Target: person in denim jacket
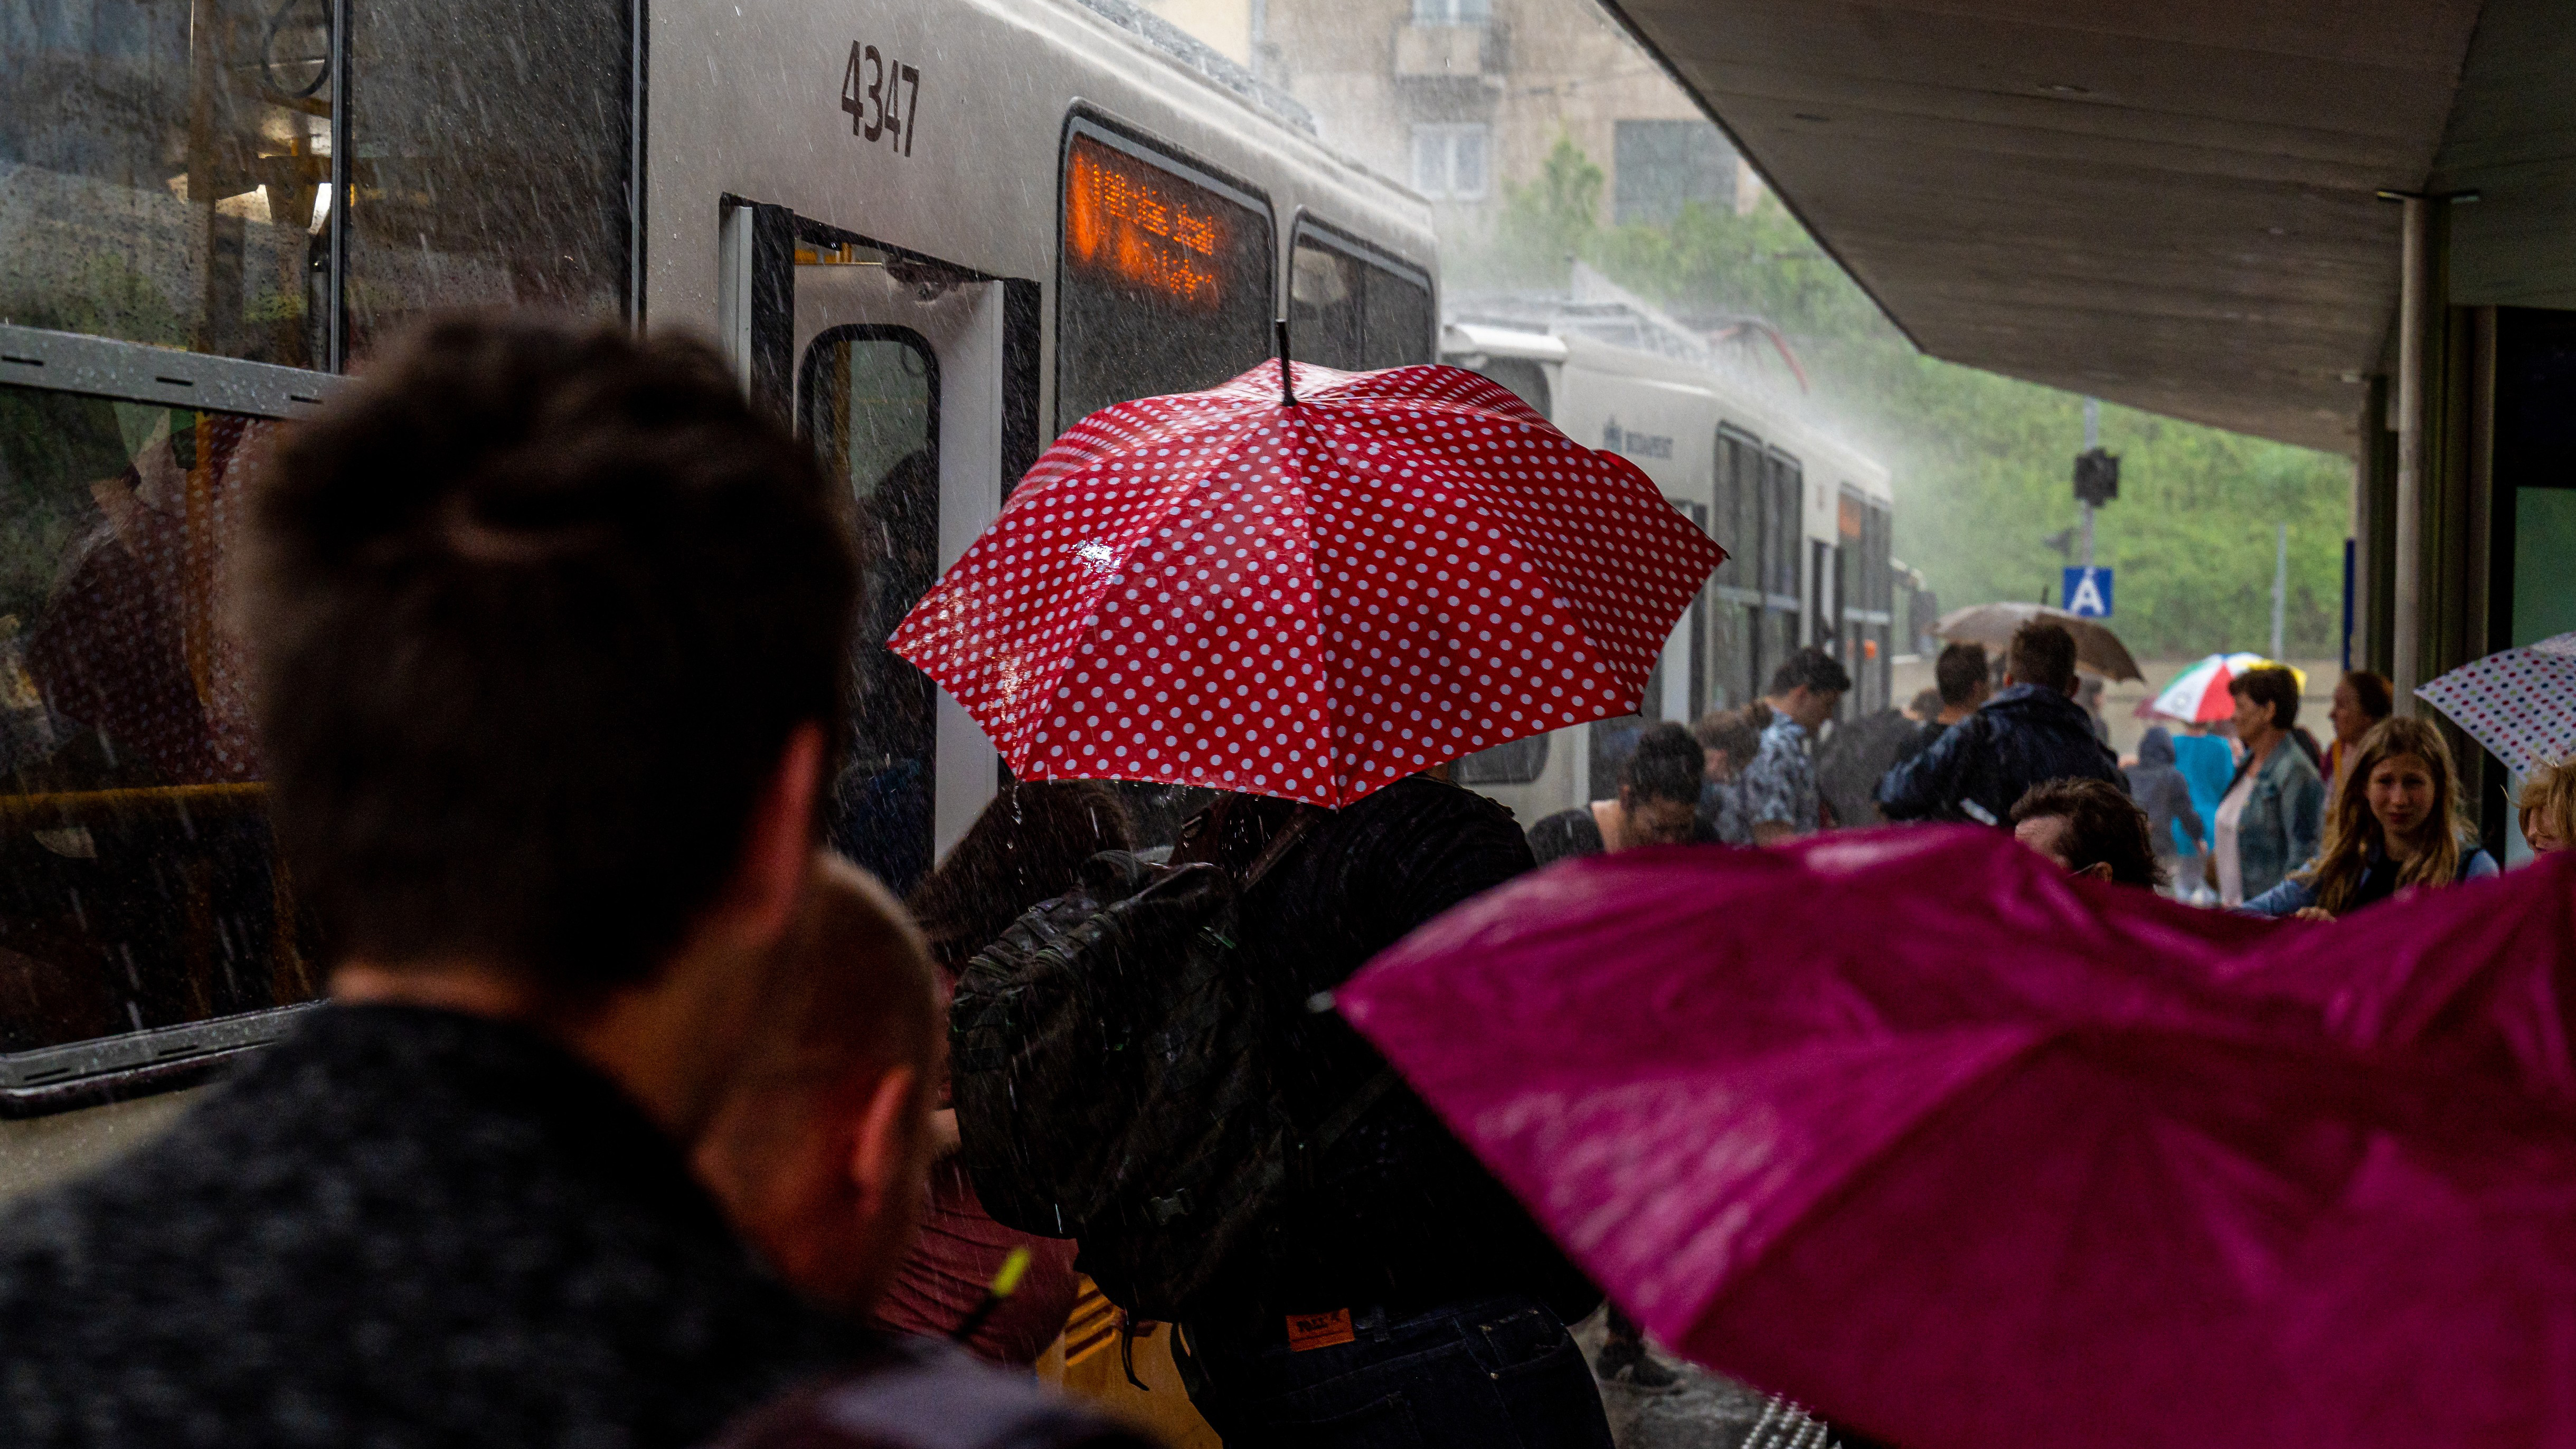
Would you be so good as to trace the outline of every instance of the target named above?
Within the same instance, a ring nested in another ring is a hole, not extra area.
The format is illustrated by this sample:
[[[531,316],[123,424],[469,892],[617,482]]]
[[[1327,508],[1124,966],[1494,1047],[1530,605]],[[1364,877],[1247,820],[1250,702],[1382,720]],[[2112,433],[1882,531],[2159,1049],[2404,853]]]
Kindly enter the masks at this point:
[[[2252,669],[2230,681],[2237,735],[2246,752],[2216,813],[2215,854],[2221,904],[2233,908],[2263,894],[2318,854],[2326,790],[2321,775],[2290,735],[2300,702],[2296,676],[2288,669],[2276,666]]]

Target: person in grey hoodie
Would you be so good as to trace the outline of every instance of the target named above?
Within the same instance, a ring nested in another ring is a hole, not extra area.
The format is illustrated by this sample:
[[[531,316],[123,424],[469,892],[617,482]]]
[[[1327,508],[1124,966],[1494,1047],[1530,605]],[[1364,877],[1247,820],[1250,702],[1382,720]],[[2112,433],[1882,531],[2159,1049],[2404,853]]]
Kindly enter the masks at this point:
[[[2131,796],[2148,814],[2151,845],[2159,862],[2172,863],[2171,878],[2180,883],[2198,879],[2200,842],[2206,838],[2205,825],[2191,801],[2188,783],[2176,764],[2176,751],[2169,733],[2162,725],[2149,728],[2141,738],[2136,764],[2124,768]]]

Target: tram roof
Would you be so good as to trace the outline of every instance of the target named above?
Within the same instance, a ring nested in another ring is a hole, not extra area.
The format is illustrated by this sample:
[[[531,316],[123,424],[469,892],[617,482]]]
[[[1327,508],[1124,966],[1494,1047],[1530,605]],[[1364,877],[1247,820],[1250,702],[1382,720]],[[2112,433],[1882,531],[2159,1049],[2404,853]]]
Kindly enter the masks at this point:
[[[2383,372],[2398,294],[2400,215],[2378,192],[2479,192],[2478,204],[2451,208],[2451,302],[2576,307],[2576,96],[2562,80],[2576,64],[2576,29],[2559,0],[1605,0],[1718,120],[1804,222],[1919,345],[1936,356],[2189,419],[2349,453],[2370,375]]]

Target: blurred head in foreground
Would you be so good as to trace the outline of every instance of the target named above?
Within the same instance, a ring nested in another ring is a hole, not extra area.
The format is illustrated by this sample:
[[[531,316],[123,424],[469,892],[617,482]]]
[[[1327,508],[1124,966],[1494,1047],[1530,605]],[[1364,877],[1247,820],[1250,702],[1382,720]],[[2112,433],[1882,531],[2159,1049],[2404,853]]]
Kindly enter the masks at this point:
[[[919,935],[878,882],[840,858],[819,856],[812,883],[775,966],[761,1024],[693,1153],[693,1166],[740,1232],[793,1288],[821,1305],[852,1314],[864,1311],[885,1289],[909,1248],[924,1209],[932,1150],[927,1118],[944,1042],[942,994]]]
[[[760,970],[796,905],[816,837],[816,795],[839,720],[858,570],[847,528],[807,446],[752,411],[712,350],[686,340],[536,318],[471,315],[424,324],[284,441],[254,508],[244,594],[258,661],[263,746],[275,829],[300,895],[318,911],[335,953],[334,993],[345,1000],[413,999],[541,1022],[565,1035],[659,993],[667,1007],[651,1047],[622,1064],[585,1049],[683,1137],[759,1002]],[[669,1075],[663,1097],[626,1067]]]
[[[2111,882],[2153,889],[2165,876],[2152,851],[2147,814],[2118,786],[2096,779],[2067,778],[2044,782],[2028,789],[2009,814],[2016,838],[2069,872]]]

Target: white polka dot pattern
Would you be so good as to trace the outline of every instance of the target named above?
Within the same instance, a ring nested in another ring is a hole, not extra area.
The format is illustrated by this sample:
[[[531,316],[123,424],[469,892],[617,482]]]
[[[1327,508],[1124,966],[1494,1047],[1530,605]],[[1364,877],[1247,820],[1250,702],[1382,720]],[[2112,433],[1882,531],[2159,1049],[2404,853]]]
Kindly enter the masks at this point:
[[[2529,776],[2543,764],[2576,755],[2576,632],[2484,657],[2445,674],[2415,690],[2417,696],[2436,706],[2518,775]]]
[[[1355,374],[1297,365],[1297,407],[1281,407],[1275,361],[1205,393],[1143,399],[1099,411],[1065,433],[1031,469],[998,517],[912,611],[889,641],[973,715],[1020,778],[1113,778],[1201,785],[1341,806],[1409,773],[1544,730],[1633,712],[1671,626],[1726,553],[1673,508],[1630,462],[1574,443],[1498,384],[1460,368],[1418,366]]]

